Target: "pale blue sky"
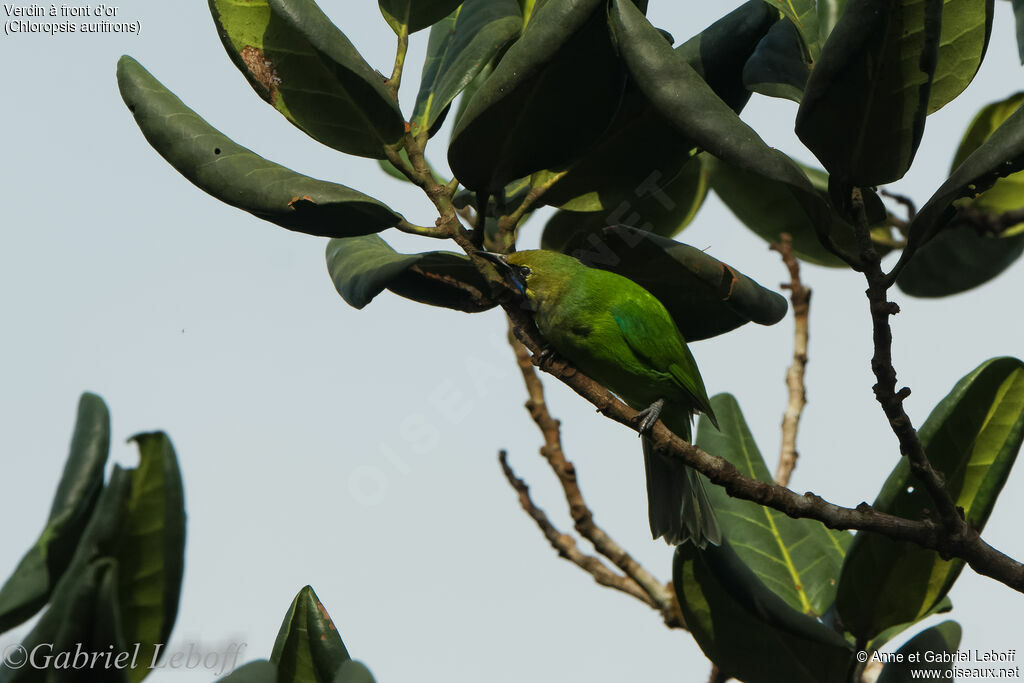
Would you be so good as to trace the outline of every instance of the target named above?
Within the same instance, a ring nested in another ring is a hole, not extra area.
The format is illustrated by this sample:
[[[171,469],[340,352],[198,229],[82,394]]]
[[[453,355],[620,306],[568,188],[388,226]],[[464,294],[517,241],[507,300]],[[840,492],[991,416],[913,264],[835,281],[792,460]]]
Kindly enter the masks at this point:
[[[114,461],[131,464],[135,456],[123,440],[139,430],[165,429],[177,447],[185,481],[189,521],[185,585],[173,643],[246,641],[245,659],[266,657],[291,598],[307,582],[320,594],[354,656],[366,662],[381,681],[532,681],[704,680],[709,667],[688,633],[666,630],[653,610],[603,588],[553,554],[502,478],[495,453],[505,447],[538,501],[566,531],[571,527],[557,485],[535,452],[541,440],[521,405],[525,399],[498,311],[472,316],[418,305],[386,293],[361,312],[339,299],[325,271],[324,240],[291,233],[212,200],[185,181],[146,144],[118,95],[113,70],[120,54],[131,54],[216,127],[264,156],[309,175],[348,184],[390,203],[414,223],[431,223],[430,204],[368,160],[346,158],[310,140],[259,99],[226,57],[203,2],[146,3],[125,0],[119,16],[142,21],[141,36],[0,36],[7,87],[2,119],[0,298],[5,327],[0,343],[0,448],[7,462],[0,484],[0,518],[6,520],[0,574],[7,574],[40,531],[63,463],[79,393],[92,390],[106,398],[113,415]],[[793,486],[850,506],[872,498],[896,460],[897,446],[871,396],[869,319],[859,275],[807,266],[804,279],[813,289],[807,406]],[[917,424],[961,376],[992,355],[1024,355],[1024,322],[1019,314],[1024,264],[966,295],[930,302],[895,295],[905,311],[893,321],[900,380],[915,390],[907,405]],[[635,434],[605,420],[572,393],[549,381],[550,408],[565,424],[565,446],[599,522],[657,576],[669,578],[671,549],[648,538],[642,468]],[[710,392],[736,393],[766,459],[774,466],[792,338],[789,318],[774,327],[749,326],[692,347]],[[965,96],[931,117],[915,170],[895,187],[922,203],[945,175],[960,134],[978,106],[1014,92],[1021,82],[1009,3],[999,2],[991,48],[982,73]],[[1021,595],[967,570],[952,593],[966,648],[1020,648]],[[727,261],[768,287],[786,278],[777,258],[712,198],[682,239]],[[334,1],[323,6],[377,69],[390,70],[394,39],[371,0]],[[744,115],[770,143],[812,162],[791,133],[795,104],[755,97]],[[681,41],[739,2],[677,4],[654,0],[651,16]],[[985,537],[1010,555],[1024,556],[1018,521],[1024,513],[1019,470],[990,521]],[[403,102],[410,110],[425,33],[415,35]],[[161,671],[150,679],[158,683],[210,680],[206,674]],[[435,249],[438,243],[387,233],[399,249]],[[527,245],[537,243],[542,215],[523,231]],[[430,158],[443,169],[446,157],[439,139]],[[17,641],[25,629],[0,636],[0,646]]]

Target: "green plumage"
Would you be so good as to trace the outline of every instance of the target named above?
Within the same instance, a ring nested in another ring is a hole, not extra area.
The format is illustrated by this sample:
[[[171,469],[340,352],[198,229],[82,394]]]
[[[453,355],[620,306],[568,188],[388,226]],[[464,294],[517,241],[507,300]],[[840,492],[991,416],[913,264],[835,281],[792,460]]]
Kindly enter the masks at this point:
[[[606,271],[586,267],[574,258],[553,251],[523,251],[507,256],[508,276],[525,296],[535,314],[537,328],[553,349],[583,372],[604,385],[634,409],[642,410],[663,399],[664,407],[661,415],[665,425],[680,437],[691,441],[691,418],[698,410],[716,422],[701,376],[683,338],[664,306],[650,293],[627,278]],[[654,538],[663,537],[672,545],[691,540],[702,548],[708,542],[718,544],[722,536],[698,474],[678,461],[655,454],[644,437],[650,525]]]

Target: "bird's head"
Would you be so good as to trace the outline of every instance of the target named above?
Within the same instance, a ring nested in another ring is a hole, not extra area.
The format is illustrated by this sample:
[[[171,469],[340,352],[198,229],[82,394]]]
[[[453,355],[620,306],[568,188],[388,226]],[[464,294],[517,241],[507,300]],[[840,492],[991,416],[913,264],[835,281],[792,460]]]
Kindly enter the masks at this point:
[[[515,291],[535,310],[547,299],[559,296],[569,283],[576,270],[585,267],[573,257],[556,252],[545,250],[529,250],[505,255],[480,251],[479,255],[494,263],[506,283]]]

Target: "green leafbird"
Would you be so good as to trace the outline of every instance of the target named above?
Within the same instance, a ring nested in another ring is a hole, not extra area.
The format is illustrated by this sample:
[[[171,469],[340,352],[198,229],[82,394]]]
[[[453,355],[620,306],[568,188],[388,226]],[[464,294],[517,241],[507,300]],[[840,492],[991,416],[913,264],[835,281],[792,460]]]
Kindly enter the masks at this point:
[[[536,326],[552,349],[587,375],[604,385],[630,406],[641,411],[648,429],[660,416],[674,433],[690,442],[692,416],[700,410],[718,427],[699,371],[683,337],[663,305],[651,293],[629,279],[607,271],[587,267],[573,257],[546,250],[530,250],[504,256],[480,252],[498,265],[504,279],[523,297],[534,314]],[[721,542],[721,531],[698,474],[680,462],[655,453],[649,439],[642,438],[647,480],[650,529],[654,538],[663,537],[669,544],[680,544],[690,540],[700,547]]]

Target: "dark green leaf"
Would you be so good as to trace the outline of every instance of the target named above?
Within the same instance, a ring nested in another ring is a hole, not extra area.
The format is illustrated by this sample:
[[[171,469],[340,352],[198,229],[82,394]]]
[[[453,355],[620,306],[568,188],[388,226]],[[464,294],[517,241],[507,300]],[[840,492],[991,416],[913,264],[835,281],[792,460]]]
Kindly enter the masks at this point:
[[[810,66],[806,59],[798,30],[789,19],[783,19],[773,25],[758,45],[743,69],[743,83],[749,90],[768,96],[789,99],[799,103],[802,98],[804,89],[810,73]]]
[[[959,95],[969,85],[980,66],[988,45],[993,20],[994,0],[944,0],[941,25],[941,32],[937,63],[931,88],[928,110],[929,115],[940,109]]]
[[[828,206],[796,165],[785,155],[769,147],[717,96],[684,59],[668,46],[654,27],[626,0],[613,0],[610,15],[613,36],[633,78],[647,97],[664,117],[692,139],[694,144],[735,166],[781,182],[805,210],[814,226],[822,226],[818,238],[827,240]]]
[[[801,37],[811,62],[816,61],[821,50],[821,43],[819,39],[819,33],[818,18],[814,0],[764,0],[779,10],[784,18],[791,22],[793,26],[797,28],[799,36]]]
[[[8,630],[29,618],[44,605],[69,564],[103,487],[103,475],[109,449],[109,413],[102,399],[94,394],[86,393],[81,396],[69,455],[54,498],[47,524],[35,545],[27,552],[12,575],[0,590],[0,632]]]
[[[638,87],[631,83],[627,87],[623,103],[607,131],[590,150],[568,166],[566,174],[542,196],[546,204],[574,211],[605,211],[609,213],[605,224],[633,223],[623,217],[628,214],[636,214],[660,227],[655,232],[668,236],[678,231],[672,223],[679,224],[677,202],[665,184],[685,183],[684,195],[690,195],[696,170],[691,167],[688,176],[678,181],[679,170],[690,161],[694,152],[694,142],[660,114]],[[745,106],[750,94],[743,86],[741,75],[744,62],[758,41],[775,19],[774,12],[761,0],[750,0],[679,47],[675,52],[694,68],[717,94],[738,113]]]
[[[796,121],[796,133],[833,176],[845,183],[861,186],[872,186],[900,179],[910,166],[922,136],[939,44],[942,0],[849,0],[846,9],[832,33],[807,83]]]
[[[332,683],[375,683],[375,680],[367,667],[358,661],[350,660],[342,664],[337,673]]]
[[[952,221],[959,205],[970,205],[970,200],[992,188],[1004,178],[1024,169],[1024,110],[1018,108],[1010,113],[1016,95],[1005,101],[991,105],[982,110],[972,123],[957,155],[957,161],[966,155],[955,167],[950,176],[921,209],[909,226],[908,242],[894,272],[898,273],[915,258],[919,248],[931,240]],[[1016,195],[1019,180],[1006,178],[1012,182],[1000,186],[992,199],[1001,205],[1005,197]]]
[[[410,34],[437,23],[455,11],[461,4],[463,0],[378,0],[379,7],[386,21],[397,34],[401,34],[403,25]]]
[[[169,438],[162,431],[133,436],[140,452],[139,466],[132,471],[131,495],[125,502],[115,555],[120,567],[119,597],[124,635],[128,642],[140,644],[140,657],[147,662],[154,661],[154,644],[167,643],[177,615],[183,571],[186,526],[183,488],[176,456]],[[145,667],[131,671],[131,681],[136,683],[149,672]]]
[[[767,587],[777,594],[793,609],[815,616],[823,615],[832,604],[845,551],[853,537],[847,532],[835,532],[812,520],[790,518],[783,513],[754,503],[729,496],[724,488],[712,485],[706,487],[724,534],[741,559]],[[731,394],[719,394],[710,400],[719,424],[717,430],[704,415],[700,418],[696,444],[706,451],[729,461],[744,475],[770,484],[773,479],[756,445],[738,404]]]
[[[604,132],[618,108],[626,76],[609,40],[603,0],[564,0],[539,5],[519,40],[512,45],[474,95],[455,125],[448,156],[451,168],[464,186],[475,191],[497,192],[510,181],[547,168],[556,168],[570,162]]]
[[[374,158],[385,158],[384,148],[399,142],[404,132],[404,120],[395,99],[386,89],[383,77],[367,64],[344,34],[331,22],[313,0],[209,0],[210,9],[222,41],[230,57],[259,95],[295,125],[319,142],[345,153]]]
[[[219,680],[220,683],[278,683],[277,668],[270,662],[266,660],[257,660],[248,663],[240,667],[228,676]]]
[[[56,644],[59,635],[70,637],[77,633],[95,631],[95,615],[96,595],[104,574],[114,563],[105,552],[116,543],[122,507],[131,490],[131,472],[116,465],[109,481],[102,491],[68,568],[56,584],[50,597],[50,605],[27,636],[22,639],[22,645],[30,650],[41,643]],[[44,673],[27,666],[16,670],[7,669],[0,661],[0,683],[45,681]]]
[[[908,622],[899,624],[886,628],[878,635],[870,640],[865,650],[879,650],[884,644],[889,642],[915,624],[917,622]],[[948,613],[953,610],[953,605],[948,595],[922,618],[927,618],[934,615]]]
[[[816,226],[785,183],[757,173],[741,169],[708,155],[707,162],[711,187],[733,213],[743,224],[768,242],[778,242],[782,233],[787,232],[791,235],[795,254],[803,260],[825,266],[845,266],[844,262],[821,244]],[[827,230],[833,241],[848,251],[852,249],[855,241],[850,226],[834,211],[830,210]],[[827,175],[818,170],[804,167],[803,171],[824,200],[827,195]]]
[[[431,129],[454,99],[518,34],[522,25],[522,16],[516,0],[466,0],[454,13],[432,27],[412,120],[412,129],[414,134],[424,129]]]
[[[751,683],[840,683],[844,681],[850,661],[851,649],[841,636],[816,620],[793,609],[767,587],[745,566],[726,540],[720,547],[710,546],[702,552],[689,543],[676,548],[673,566],[673,585],[688,628],[703,651],[720,669],[723,674]]]
[[[286,615],[274,645],[270,660],[278,669],[278,683],[331,683],[337,670],[351,658],[326,610],[310,586],[306,586],[299,592]]]
[[[918,433],[932,466],[943,476],[948,491],[972,528],[982,531],[1024,438],[1024,363],[1014,358],[998,358],[985,363],[961,380],[935,408]],[[844,564],[837,594],[837,606],[844,626],[858,638],[869,639],[892,625],[919,620],[944,598],[964,566],[963,560],[942,560],[936,553],[907,542],[899,542],[868,532],[857,533]],[[873,506],[880,511],[911,519],[923,519],[936,506],[918,480],[911,474],[907,458],[902,458],[885,483]]]
[[[963,225],[944,230],[917,251],[913,259],[906,263],[900,272],[897,284],[904,293],[918,297],[941,297],[963,292],[992,280],[1016,262],[1024,251],[1024,234],[1003,238],[981,235],[975,227]]]
[[[750,321],[771,325],[782,319],[787,309],[786,298],[766,289],[728,265],[691,246],[626,226],[613,226],[604,229],[600,235],[582,233],[573,237],[561,249],[589,266],[605,269],[632,279],[658,298],[673,318],[680,331],[687,340],[694,341],[724,333]]]
[[[958,651],[962,633],[960,625],[954,621],[948,620],[919,633],[897,650],[897,654],[902,656],[903,662],[890,662],[884,666],[876,683],[908,683],[926,678],[925,672],[944,672],[950,668],[949,662],[936,661],[935,655],[942,653],[953,655]],[[916,653],[915,662],[909,662],[907,658]]]
[[[763,0],[749,0],[709,26],[701,32],[681,45],[677,50],[720,98],[738,114],[743,109],[750,96],[743,79],[744,66],[768,31],[777,22],[778,16]]]
[[[348,236],[374,233],[397,224],[403,218],[370,197],[344,186],[307,177],[265,159],[237,144],[212,127],[185,105],[134,60],[126,56],[119,61],[117,74],[122,96],[147,140],[174,168],[198,187],[221,201],[288,229],[323,236]]]
[[[401,296],[423,303],[469,312],[484,311],[497,304],[488,298],[489,289],[485,281],[466,256],[450,252],[431,252],[416,254],[404,254],[397,252],[377,235],[330,240],[327,246],[327,263],[329,272],[339,294],[353,307],[362,308],[386,288]]]
[[[846,7],[847,0],[816,0],[816,8],[818,28],[818,41],[820,45],[824,45]]]
[[[637,184],[633,198],[623,200],[606,211],[597,210],[601,205],[600,195],[588,193],[570,202],[570,206],[581,206],[585,211],[559,211],[546,223],[542,237],[542,248],[560,251],[567,242],[579,239],[579,233],[599,235],[605,228],[615,224],[623,224],[666,237],[672,237],[684,229],[695,217],[707,194],[708,180],[700,157],[696,157],[684,165],[676,177],[663,186],[659,182],[662,176],[656,171],[650,172],[648,182]]]

